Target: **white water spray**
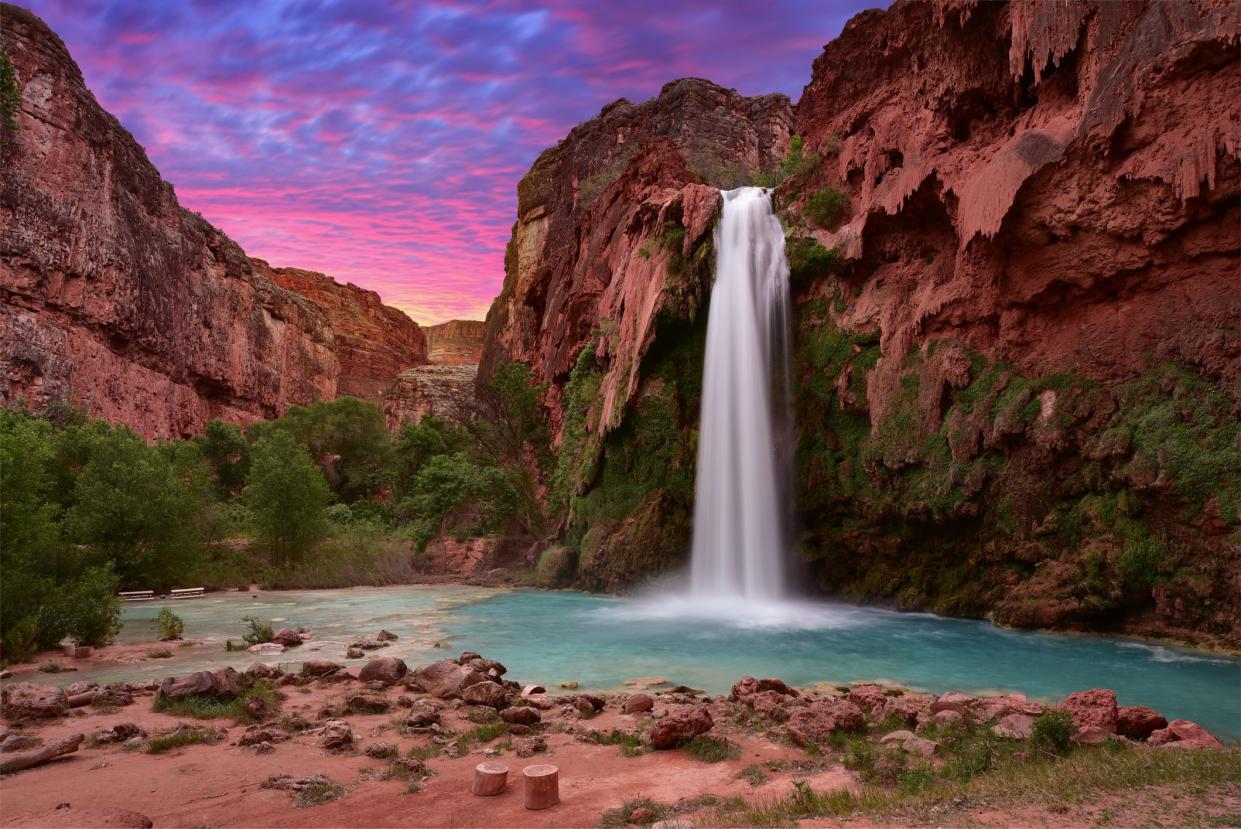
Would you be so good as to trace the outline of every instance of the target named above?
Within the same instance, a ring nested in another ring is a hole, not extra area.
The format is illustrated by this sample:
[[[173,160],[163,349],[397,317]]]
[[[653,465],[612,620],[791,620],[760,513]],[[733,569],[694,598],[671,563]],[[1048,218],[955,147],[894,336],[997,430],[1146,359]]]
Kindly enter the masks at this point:
[[[716,230],[716,281],[710,298],[701,408],[690,586],[695,596],[734,596],[752,600],[774,600],[786,595],[787,508],[790,495],[789,448],[789,273],[781,224],[773,212],[770,195],[760,187],[745,187],[723,193],[723,213]]]

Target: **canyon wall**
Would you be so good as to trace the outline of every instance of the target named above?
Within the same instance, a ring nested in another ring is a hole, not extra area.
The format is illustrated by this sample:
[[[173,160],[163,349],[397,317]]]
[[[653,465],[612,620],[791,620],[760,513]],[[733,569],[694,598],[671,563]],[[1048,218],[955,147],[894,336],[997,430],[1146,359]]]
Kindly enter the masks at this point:
[[[436,365],[477,365],[481,359],[485,325],[484,321],[462,320],[451,321],[423,328],[427,340],[428,360]]]
[[[0,129],[0,402],[41,408],[74,402],[94,416],[129,425],[147,437],[179,437],[198,433],[212,417],[239,422],[278,416],[289,407],[352,393],[377,398],[381,387],[404,368],[425,362],[425,341],[416,325],[397,310],[381,307],[375,294],[336,284],[326,277],[253,263],[233,241],[198,215],[179,207],[172,185],[162,179],[139,144],[94,98],[61,40],[27,10],[5,4],[0,7],[0,44],[13,63],[21,93],[15,130]],[[280,286],[304,274],[309,297]]]
[[[250,259],[254,271],[286,289],[311,300],[323,309],[335,334],[340,367],[337,393],[377,401],[389,383],[405,369],[424,364],[428,361],[428,339],[418,324],[400,310],[383,304],[378,294],[350,283],[342,284],[324,274],[290,267],[274,268],[261,259]]]
[[[619,166],[612,158],[628,133],[610,130],[611,107],[543,155],[523,181],[503,291],[488,317],[483,369],[504,359],[524,359],[549,386],[545,405],[558,434],[559,458],[548,506],[564,517],[560,534],[578,558],[577,584],[618,589],[685,560],[701,349],[701,313],[710,281],[713,186],[772,185],[787,235],[795,298],[799,508],[807,585],[831,594],[1030,626],[1110,628],[1241,645],[1241,274],[1239,7],[1220,3],[978,3],[950,2],[903,2],[855,17],[815,62],[810,82],[791,114],[770,98],[706,111],[671,100],[679,81],[644,106],[682,125],[638,144]],[[708,135],[720,163],[708,164],[679,138]],[[603,171],[608,183],[591,202],[583,185]]]

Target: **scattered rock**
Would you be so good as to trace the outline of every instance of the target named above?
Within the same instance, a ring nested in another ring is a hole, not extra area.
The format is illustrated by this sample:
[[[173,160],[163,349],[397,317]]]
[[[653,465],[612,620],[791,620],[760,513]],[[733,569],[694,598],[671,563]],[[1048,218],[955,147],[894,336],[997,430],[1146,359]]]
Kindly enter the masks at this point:
[[[273,642],[267,642],[253,645],[247,648],[247,652],[258,655],[270,655],[283,653],[285,646],[281,644]]]
[[[91,704],[98,707],[121,707],[130,705],[134,703],[133,695],[120,685],[110,685],[106,687],[95,689],[92,695]]]
[[[533,737],[524,738],[517,740],[515,744],[515,752],[517,756],[523,758],[532,756],[536,753],[546,752],[548,748],[545,737],[541,736],[531,736]]]
[[[797,692],[789,687],[786,683],[777,678],[756,679],[750,676],[745,676],[731,687],[730,700],[746,702],[748,697],[761,692],[773,691],[784,696],[797,696]]]
[[[301,777],[298,777],[285,773],[271,776],[261,784],[261,788],[267,789],[284,790],[297,792],[307,788],[318,786],[330,786],[334,785],[332,780],[325,775],[317,773]]]
[[[463,660],[460,664],[472,668],[489,677],[497,681],[507,672],[507,668],[501,663],[495,660],[488,659],[481,657],[473,657],[468,660]]]
[[[136,724],[131,722],[123,722],[116,724],[109,728],[95,732],[91,737],[91,741],[96,744],[109,744],[124,743],[134,738],[145,738],[148,734]]]
[[[279,667],[260,662],[254,662],[244,671],[244,675],[255,678],[272,679],[278,678],[283,675],[283,671]]]
[[[1109,689],[1096,688],[1088,691],[1077,692],[1067,696],[1060,707],[1069,712],[1075,724],[1080,729],[1090,726],[1094,726],[1109,734],[1116,734],[1118,710],[1115,692]]]
[[[404,722],[405,727],[414,728],[426,728],[440,723],[441,715],[438,706],[428,700],[415,700]]]
[[[271,641],[272,642],[287,648],[300,646],[304,642],[302,635],[298,632],[289,628],[283,628],[276,632]]]
[[[937,697],[931,705],[930,710],[933,715],[945,711],[954,711],[964,715],[970,705],[975,702],[975,698],[967,694],[956,692],[950,692]]]
[[[378,680],[388,684],[396,684],[407,674],[408,668],[403,660],[392,657],[381,657],[370,661],[360,670],[359,677],[362,681]]]
[[[536,684],[530,684],[523,687],[520,696],[527,697],[537,694],[546,694],[546,689],[544,686]]]
[[[361,714],[369,714],[382,713],[388,711],[391,705],[387,699],[381,695],[366,691],[360,691],[349,694],[346,698],[345,705],[351,710]]]
[[[412,672],[408,681],[411,686],[416,686],[427,693],[443,699],[459,697],[464,689],[481,682],[486,681],[486,677],[475,669],[460,665],[450,659],[430,664],[420,666]]]
[[[648,739],[654,748],[660,750],[672,749],[687,742],[696,736],[707,732],[713,727],[714,721],[707,706],[700,706],[692,709],[671,714],[656,721],[649,730]]]
[[[4,687],[0,693],[0,712],[9,720],[48,718],[62,716],[68,713],[69,705],[68,696],[63,688],[24,682],[19,682]]]
[[[939,747],[938,743],[919,737],[912,732],[905,730],[899,730],[890,733],[881,738],[880,742],[885,745],[898,745],[906,752],[927,758],[934,756],[938,751]]]
[[[654,706],[654,701],[652,697],[643,693],[637,693],[629,696],[625,701],[622,707],[622,712],[629,715],[647,712],[651,711]]]
[[[938,726],[943,727],[947,727],[963,725],[965,721],[965,713],[954,709],[946,709],[937,712],[932,715],[931,720]]]
[[[345,667],[338,663],[324,660],[306,660],[303,664],[301,673],[305,676],[318,677],[328,676],[343,671]]]
[[[832,733],[838,730],[849,731],[858,730],[865,725],[865,717],[858,705],[843,699],[825,699],[815,701],[804,707],[799,708],[791,714],[787,727],[790,737],[800,746],[816,745],[828,739]]]
[[[1185,748],[1216,748],[1221,747],[1221,743],[1216,737],[1196,723],[1188,720],[1174,720],[1168,724],[1166,728],[1156,730],[1151,733],[1147,744],[1154,746]]]
[[[580,687],[580,682],[573,680],[566,681],[562,681],[559,683],[559,687],[564,689],[568,689],[572,690]]]
[[[503,709],[500,713],[501,720],[509,723],[527,725],[533,725],[541,722],[541,716],[538,710],[534,708],[526,706],[519,707],[511,707]]]
[[[252,751],[257,754],[265,754],[272,753],[275,749],[274,743],[265,741],[257,743],[252,746]]]
[[[0,739],[0,753],[7,753],[32,748],[40,744],[41,740],[35,736],[13,732],[10,732]]]
[[[334,719],[326,722],[320,731],[320,745],[324,748],[331,750],[340,750],[352,747],[355,740],[355,736],[347,722]]]
[[[270,727],[252,727],[238,740],[237,745],[242,746],[253,746],[263,743],[274,743],[282,740],[287,739],[287,735]]]
[[[376,759],[387,759],[397,756],[398,752],[398,747],[392,743],[372,743],[364,748],[364,753],[369,757]]]
[[[366,651],[376,650],[388,646],[388,642],[382,642],[364,638],[351,643],[350,648],[359,649]]]
[[[489,680],[476,683],[466,687],[462,693],[462,699],[467,703],[475,705],[482,705],[494,708],[502,708],[508,704],[509,692],[503,686]]]
[[[1026,714],[1018,713],[1011,713],[1001,718],[999,722],[992,726],[992,732],[997,736],[1010,739],[1025,740],[1031,737],[1033,728],[1034,718]]]
[[[1165,717],[1152,709],[1144,706],[1126,706],[1117,708],[1117,733],[1134,740],[1147,740],[1154,731],[1165,728],[1169,725]]]
[[[376,635],[375,640],[382,642],[387,642],[396,641],[400,638],[395,634],[382,628]]]
[[[230,666],[212,671],[200,671],[185,676],[164,678],[159,685],[159,694],[164,697],[175,698],[187,696],[199,696],[230,697],[235,696],[241,691],[241,675]]]
[[[878,719],[892,718],[902,721],[908,725],[913,725],[917,723],[920,716],[928,714],[934,698],[928,695],[907,693],[903,695],[887,698],[882,714]]]
[[[346,659],[360,659],[365,657],[365,652],[359,648],[349,647],[346,651]]]
[[[1111,733],[1098,726],[1090,725],[1079,728],[1072,740],[1083,745],[1097,745],[1105,742],[1113,736]]]
[[[748,697],[746,701],[757,713],[774,722],[782,723],[787,722],[790,716],[789,703],[796,701],[794,697],[783,695],[773,690],[758,692]]]
[[[886,708],[888,698],[881,686],[870,684],[853,687],[845,698],[856,705],[868,715],[873,716],[880,716]]]

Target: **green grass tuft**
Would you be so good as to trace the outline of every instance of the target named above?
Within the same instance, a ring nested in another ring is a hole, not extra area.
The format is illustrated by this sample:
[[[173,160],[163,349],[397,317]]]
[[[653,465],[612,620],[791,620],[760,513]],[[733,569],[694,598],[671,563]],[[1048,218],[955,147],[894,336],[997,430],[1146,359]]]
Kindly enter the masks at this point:
[[[711,763],[739,759],[740,755],[740,746],[730,740],[704,735],[698,735],[686,745],[685,750],[693,757],[703,762]]]

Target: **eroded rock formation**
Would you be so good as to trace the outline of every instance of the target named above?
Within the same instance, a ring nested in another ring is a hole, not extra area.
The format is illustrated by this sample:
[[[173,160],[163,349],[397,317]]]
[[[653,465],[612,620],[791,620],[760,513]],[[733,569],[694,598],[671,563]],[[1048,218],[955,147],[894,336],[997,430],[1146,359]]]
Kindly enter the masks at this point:
[[[342,284],[325,274],[289,267],[273,268],[261,259],[250,259],[254,270],[282,287],[311,300],[324,310],[335,333],[340,368],[337,392],[377,401],[386,387],[403,370],[427,363],[428,344],[427,337],[417,323],[402,311],[383,304],[377,293],[350,283]]]
[[[430,362],[439,365],[477,365],[481,358],[485,323],[481,321],[467,320],[451,320],[451,321],[423,328],[428,343],[428,358]]]
[[[147,437],[179,437],[198,433],[212,417],[240,422],[277,416],[290,407],[347,393],[377,399],[382,388],[403,369],[426,362],[426,343],[415,323],[396,310],[382,306],[376,295],[309,272],[270,268],[249,258],[233,241],[196,214],[184,210],[134,138],[97,103],[61,40],[27,10],[6,4],[0,7],[2,44],[14,66],[21,93],[15,131],[0,130],[0,403],[23,402],[38,411],[56,403],[77,403],[91,415],[129,425]]]
[[[417,423],[425,416],[433,416],[448,420],[466,422],[475,413],[472,404],[478,365],[427,365],[409,369],[400,373],[383,392],[381,401],[388,427],[396,431],[405,423]]]
[[[560,459],[550,497],[579,556],[578,584],[618,588],[679,561],[688,546],[684,490],[692,480],[691,434],[696,417],[701,315],[710,277],[714,187],[757,181],[774,186],[789,240],[797,307],[798,486],[808,574],[827,592],[1027,625],[1109,627],[1241,643],[1241,551],[1235,541],[1241,506],[1241,320],[1238,7],[1219,3],[948,3],[907,2],[857,16],[815,62],[810,82],[792,114],[775,98],[743,100],[696,80],[676,82],[647,104],[614,104],[542,156],[522,182],[503,291],[488,317],[483,373],[502,359],[524,359],[550,387],[545,404],[559,437]]]

